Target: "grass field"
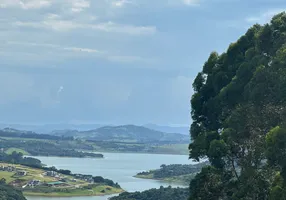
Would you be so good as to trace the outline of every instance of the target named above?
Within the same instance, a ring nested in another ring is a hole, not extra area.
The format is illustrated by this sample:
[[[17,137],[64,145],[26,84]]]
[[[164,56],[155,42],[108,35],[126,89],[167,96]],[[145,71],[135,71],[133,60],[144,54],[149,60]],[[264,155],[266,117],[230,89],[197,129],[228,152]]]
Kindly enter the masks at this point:
[[[22,149],[16,148],[10,148],[6,150],[5,153],[10,155],[14,152],[21,153],[24,155],[29,155],[29,153]]]
[[[44,176],[44,170],[32,168],[20,165],[15,165],[4,163],[0,163],[0,166],[11,166],[15,167],[18,171],[24,171],[28,172],[26,176],[17,176],[15,170],[14,172],[0,171],[0,179],[5,178],[7,183],[10,184],[14,183],[14,181],[19,181],[23,183],[19,188],[20,190],[21,188],[26,196],[37,196],[60,197],[84,196],[98,196],[103,195],[114,194],[123,192],[122,189],[100,184],[92,185],[90,189],[82,188],[90,185],[88,182],[81,180],[77,179],[75,183],[71,181],[75,177],[59,174],[59,175],[68,179],[67,186],[61,186],[53,188],[53,187],[42,186],[34,188],[28,188],[22,189],[22,185],[24,185],[32,180],[38,180],[42,182],[51,182],[58,181],[58,179],[53,177]]]
[[[36,169],[20,165],[15,165],[4,163],[0,163],[0,166],[11,166],[15,167],[19,170],[22,170],[27,172],[27,175],[21,177],[15,176],[15,172],[0,171],[0,177],[2,177],[6,179],[6,181],[8,184],[15,180],[20,179],[25,181],[34,180],[32,179],[49,182],[55,181],[55,179],[51,177],[43,176],[44,171],[39,169]]]

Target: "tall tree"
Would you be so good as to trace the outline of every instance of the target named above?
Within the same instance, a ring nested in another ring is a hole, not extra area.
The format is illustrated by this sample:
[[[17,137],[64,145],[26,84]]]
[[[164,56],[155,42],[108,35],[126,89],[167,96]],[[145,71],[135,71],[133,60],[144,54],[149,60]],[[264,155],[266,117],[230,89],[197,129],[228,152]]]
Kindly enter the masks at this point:
[[[220,55],[213,51],[192,85],[195,92],[191,100],[193,122],[190,129],[192,141],[189,147],[190,151],[190,158],[197,160],[208,158],[212,165],[202,170],[190,184],[191,200],[203,199],[214,200],[235,199],[255,200],[274,199],[278,196],[286,200],[286,188],[284,184],[286,180],[286,138],[286,92],[286,13],[284,12],[275,16],[270,23],[263,26],[257,24],[252,27],[236,42],[230,45],[227,51]]]

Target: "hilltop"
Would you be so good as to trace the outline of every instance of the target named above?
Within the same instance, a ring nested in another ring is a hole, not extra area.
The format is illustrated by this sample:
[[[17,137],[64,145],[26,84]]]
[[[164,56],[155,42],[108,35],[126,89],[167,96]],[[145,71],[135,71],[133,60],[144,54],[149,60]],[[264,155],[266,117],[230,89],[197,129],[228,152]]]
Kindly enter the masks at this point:
[[[189,136],[176,133],[167,133],[155,130],[141,126],[131,125],[124,125],[120,126],[106,126],[92,130],[87,131],[67,130],[60,130],[51,132],[52,135],[69,137],[82,138],[91,140],[104,141],[114,141],[120,142],[118,141],[131,142],[151,143],[158,142],[185,143],[189,143]]]

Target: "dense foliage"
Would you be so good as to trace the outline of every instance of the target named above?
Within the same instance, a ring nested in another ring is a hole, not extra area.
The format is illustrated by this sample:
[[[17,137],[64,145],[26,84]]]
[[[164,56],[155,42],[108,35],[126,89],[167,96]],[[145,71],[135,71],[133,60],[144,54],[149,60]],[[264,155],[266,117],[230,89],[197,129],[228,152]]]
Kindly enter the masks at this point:
[[[191,174],[195,174],[201,171],[202,167],[208,165],[208,162],[203,162],[205,163],[201,163],[193,165],[171,164],[173,165],[161,165],[160,169],[154,170],[149,171],[145,172],[138,173],[137,175],[147,175],[152,174],[154,179],[160,179],[169,178],[177,176],[187,175]]]
[[[21,153],[14,152],[10,155],[7,154],[3,152],[1,153],[0,154],[0,162],[2,162],[14,164],[19,164],[28,166],[37,167],[42,167],[42,164],[40,160],[30,157],[23,157],[23,154]]]
[[[92,157],[103,158],[103,154],[98,154],[79,151],[75,150],[76,149],[80,149],[88,151],[89,150],[91,151],[95,149],[92,146],[75,141],[61,140],[54,141],[48,140],[38,140],[22,139],[21,138],[12,140],[3,138],[1,139],[0,140],[0,148],[2,148],[6,149],[16,147],[24,150],[33,156],[47,156],[70,157]]]
[[[116,197],[113,197],[109,199],[111,200],[187,200],[189,195],[189,190],[184,188],[170,188],[172,187],[165,188],[161,187],[160,189],[153,189],[141,192],[140,192],[131,193],[125,192]]]
[[[4,128],[6,129],[0,130],[0,137],[4,137],[19,138],[27,138],[40,139],[57,140],[73,140],[73,137],[65,136],[57,136],[45,134],[38,134],[34,132],[30,131],[22,131],[8,128]]]
[[[23,195],[21,191],[16,190],[16,189],[6,184],[5,185],[5,180],[2,179],[0,182],[0,200],[26,200],[26,199]]]
[[[204,199],[212,200],[241,199],[250,200],[286,199],[286,125],[285,121],[286,107],[286,14],[282,13],[275,16],[270,23],[263,26],[259,25],[254,25],[236,42],[230,45],[226,53],[219,55],[216,51],[212,53],[195,79],[193,85],[195,92],[191,101],[193,122],[191,126],[191,136],[193,141],[190,145],[190,158],[197,160],[207,157],[212,165],[203,169],[190,184],[191,200]]]

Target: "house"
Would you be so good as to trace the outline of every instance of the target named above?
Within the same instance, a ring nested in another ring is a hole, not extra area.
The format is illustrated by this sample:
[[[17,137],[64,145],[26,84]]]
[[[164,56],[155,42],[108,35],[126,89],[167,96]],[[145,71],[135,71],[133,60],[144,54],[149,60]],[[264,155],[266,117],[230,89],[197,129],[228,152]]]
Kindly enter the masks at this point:
[[[93,178],[89,178],[84,180],[92,184],[94,183],[94,179]]]
[[[78,174],[73,175],[75,176],[75,178],[86,181],[93,184],[94,182],[93,176],[91,175],[86,175]]]
[[[27,186],[31,187],[35,187],[36,186],[41,185],[41,181],[37,180],[32,180],[28,182]]]
[[[16,168],[12,166],[1,166],[0,169],[1,171],[5,171],[10,172],[16,171]]]
[[[46,176],[54,177],[58,176],[57,172],[53,171],[47,171],[46,174]]]
[[[27,174],[27,172],[25,171],[18,171],[17,170],[16,175],[21,176],[26,176]]]

